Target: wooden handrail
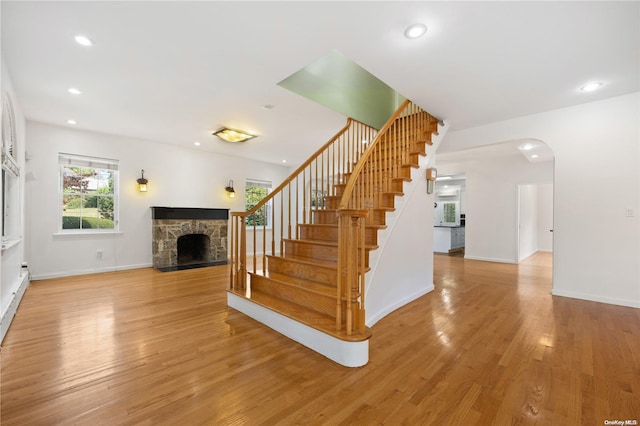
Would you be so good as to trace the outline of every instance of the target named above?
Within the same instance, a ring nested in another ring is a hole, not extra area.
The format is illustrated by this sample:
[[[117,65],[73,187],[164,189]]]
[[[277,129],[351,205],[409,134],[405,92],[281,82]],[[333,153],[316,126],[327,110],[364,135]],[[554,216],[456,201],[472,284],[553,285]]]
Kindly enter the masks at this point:
[[[248,216],[253,214],[272,199],[289,184],[316,159],[332,144],[347,131],[353,122],[362,123],[349,117],[345,126],[338,132],[326,143],[320,148],[307,160],[303,163],[275,189],[273,190],[250,210],[239,212],[231,212],[232,215],[239,216]]]
[[[337,195],[337,185],[341,185],[366,149],[365,145],[361,143],[361,139],[374,140],[377,132],[374,128],[352,118],[348,118],[344,127],[341,129],[272,191],[247,211],[231,212],[231,229],[230,258],[231,262],[230,289],[240,290],[245,288],[247,272],[263,273],[269,255],[283,254],[288,241],[299,238],[300,225],[313,223],[317,211],[326,208],[326,197]]]
[[[330,139],[273,190],[248,211],[231,213],[231,259],[230,290],[251,292],[247,277],[261,281],[288,269],[307,268],[284,263],[282,259],[312,261],[316,256],[337,264],[335,279],[335,307],[336,330],[343,330],[348,336],[357,331],[365,332],[365,275],[370,247],[366,243],[366,222],[374,224],[384,223],[380,213],[384,211],[388,199],[401,191],[393,179],[407,179],[408,166],[415,165],[416,140],[429,143],[424,132],[431,130],[435,119],[410,101],[404,101],[380,131],[349,117],[345,126]],[[337,225],[337,250],[324,248],[313,237],[322,228],[316,225]],[[304,269],[297,269],[295,273],[308,274]]]
[[[346,333],[350,334],[357,329],[363,332],[365,328],[364,307],[365,283],[365,218],[377,209],[384,212],[385,195],[393,197],[398,190],[391,186],[394,179],[410,177],[405,172],[411,165],[409,158],[412,150],[419,151],[413,144],[417,143],[422,136],[419,132],[427,130],[435,118],[407,99],[389,119],[363,153],[351,172],[338,206],[338,270],[337,285],[339,294],[346,302]]]
[[[348,181],[339,205],[339,209],[347,209],[356,183],[363,169],[365,164],[370,157],[380,140],[387,132],[398,117],[403,113],[405,109],[412,101],[405,100],[392,116],[380,130],[372,143],[368,146],[360,160],[355,166]]]

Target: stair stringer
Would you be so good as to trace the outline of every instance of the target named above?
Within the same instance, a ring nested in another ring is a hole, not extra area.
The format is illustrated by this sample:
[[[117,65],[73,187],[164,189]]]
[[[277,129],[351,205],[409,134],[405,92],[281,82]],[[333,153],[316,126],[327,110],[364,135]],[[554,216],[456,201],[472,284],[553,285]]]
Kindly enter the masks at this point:
[[[378,238],[378,249],[370,252],[369,264],[371,269],[365,275],[365,295],[366,325],[370,327],[393,311],[434,290],[433,277],[433,210],[434,194],[426,194],[426,169],[434,165],[436,150],[449,129],[448,123],[439,124],[437,135],[433,133],[431,146],[427,145],[427,155],[419,158],[419,167],[411,171],[411,181],[404,184],[404,196],[395,198],[395,211],[387,213],[386,220],[387,228],[379,231]]]

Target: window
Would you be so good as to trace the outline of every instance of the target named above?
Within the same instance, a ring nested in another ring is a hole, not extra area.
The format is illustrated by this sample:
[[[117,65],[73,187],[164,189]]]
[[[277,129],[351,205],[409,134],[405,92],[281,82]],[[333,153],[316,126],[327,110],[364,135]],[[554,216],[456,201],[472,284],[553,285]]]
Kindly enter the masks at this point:
[[[245,207],[247,211],[250,210],[269,194],[272,188],[271,182],[252,180],[246,180],[245,197]],[[247,217],[246,226],[262,226],[271,227],[271,201],[270,201],[258,209],[254,214]]]
[[[118,227],[118,160],[113,160],[73,155],[69,154],[59,154],[59,161],[61,189],[60,194],[61,217],[60,228],[64,231],[117,231]]]
[[[456,204],[454,203],[444,203],[443,208],[443,221],[446,223],[455,223],[456,221]]]
[[[2,234],[3,248],[5,241],[17,239],[20,233],[19,216],[18,210],[20,197],[18,177],[20,172],[17,160],[17,145],[16,129],[13,106],[9,93],[4,95],[2,102],[2,137],[1,153],[2,161]]]

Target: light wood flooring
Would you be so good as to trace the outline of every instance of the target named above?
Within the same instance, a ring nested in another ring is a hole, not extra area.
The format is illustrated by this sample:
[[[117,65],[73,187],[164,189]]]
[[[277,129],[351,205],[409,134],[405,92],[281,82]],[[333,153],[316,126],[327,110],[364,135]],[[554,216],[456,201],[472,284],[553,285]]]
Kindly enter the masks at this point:
[[[496,264],[435,255],[435,291],[390,314],[372,327],[369,365],[355,369],[342,367],[226,306],[227,265],[166,273],[145,269],[32,282],[1,348],[1,425],[160,425],[388,424],[429,425],[516,424],[603,425],[606,420],[640,420],[640,310],[551,296],[551,260],[548,254],[536,254],[519,265]]]

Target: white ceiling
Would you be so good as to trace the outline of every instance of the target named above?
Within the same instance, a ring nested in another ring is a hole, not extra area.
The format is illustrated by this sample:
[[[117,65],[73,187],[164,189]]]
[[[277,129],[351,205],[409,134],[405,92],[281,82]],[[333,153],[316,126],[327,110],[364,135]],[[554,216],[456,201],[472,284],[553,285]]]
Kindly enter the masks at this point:
[[[518,162],[528,161],[530,163],[537,163],[553,161],[554,159],[553,151],[544,143],[537,140],[529,139],[523,139],[474,148],[450,152],[437,153],[437,166],[449,166],[456,164],[470,162],[482,162],[486,160],[500,159]],[[446,174],[451,176],[455,179],[465,179],[459,173],[454,174]]]
[[[278,82],[334,49],[344,54],[401,93],[456,129],[460,129],[633,92],[640,90],[640,2],[196,2],[1,2],[2,50],[21,107],[28,119],[65,126],[67,118],[77,120],[78,128],[162,142],[278,163],[285,158],[291,166],[302,161],[345,124],[345,117],[277,86]],[[260,136],[244,144],[228,144],[210,135],[223,124],[256,133]],[[425,37],[410,41],[402,35],[406,27],[415,22],[424,22],[429,28]],[[602,89],[588,94],[578,90],[582,85],[595,80],[605,83]],[[94,47],[80,47],[72,38],[81,33],[94,40]],[[66,90],[75,86],[84,93],[75,97]],[[261,108],[265,104],[275,105],[271,110]]]

